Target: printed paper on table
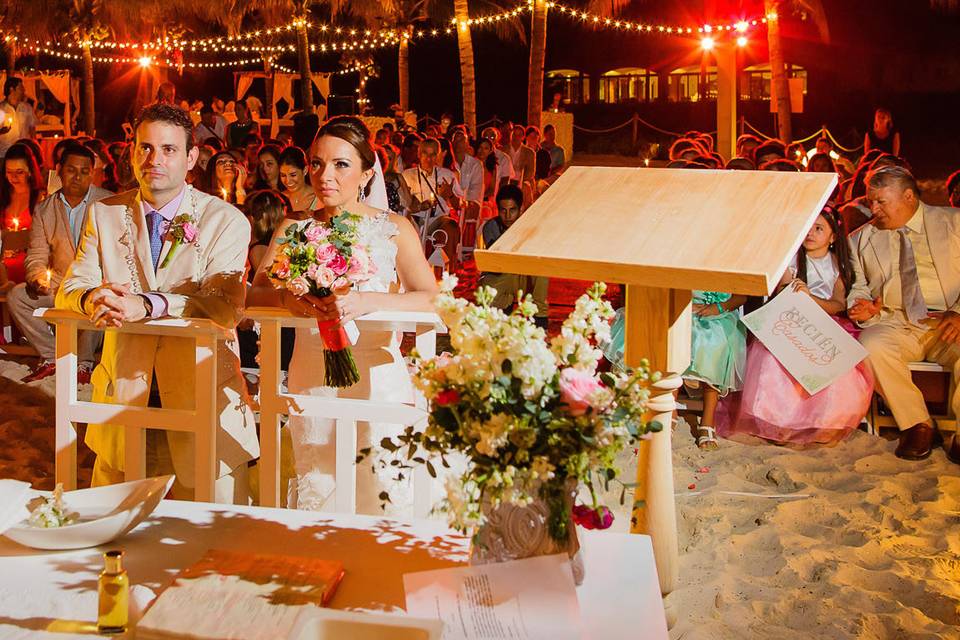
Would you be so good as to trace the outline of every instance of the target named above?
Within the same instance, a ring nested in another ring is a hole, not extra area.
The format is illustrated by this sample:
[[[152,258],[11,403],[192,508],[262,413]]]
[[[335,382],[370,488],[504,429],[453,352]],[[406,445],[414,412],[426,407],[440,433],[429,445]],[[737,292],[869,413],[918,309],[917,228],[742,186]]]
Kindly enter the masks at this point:
[[[565,553],[507,562],[405,574],[403,578],[408,614],[423,618],[439,618],[444,624],[443,640],[472,640],[482,638],[486,640],[537,640],[545,638],[556,640],[578,639],[582,637],[579,608],[569,557]]]
[[[796,292],[788,287],[761,308],[743,317],[742,322],[763,344],[803,388],[812,395],[826,387],[853,368],[867,356],[866,349],[815,303],[808,294]]]

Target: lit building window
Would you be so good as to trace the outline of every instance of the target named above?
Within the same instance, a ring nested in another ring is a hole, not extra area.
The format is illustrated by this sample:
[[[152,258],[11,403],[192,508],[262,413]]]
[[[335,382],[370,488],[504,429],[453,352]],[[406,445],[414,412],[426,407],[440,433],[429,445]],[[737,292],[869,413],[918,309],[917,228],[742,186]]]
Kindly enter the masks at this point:
[[[740,87],[741,99],[746,100],[769,100],[770,96],[771,74],[771,68],[769,63],[746,67],[743,71]],[[807,71],[802,67],[795,65],[788,65],[787,74],[789,78],[798,78],[803,80],[803,94],[807,95]]]
[[[604,73],[599,81],[599,101],[603,103],[619,103],[631,101],[649,101],[656,100],[659,94],[659,79],[656,73],[642,68],[619,68]]]
[[[547,91],[546,102],[549,103],[553,93],[561,92],[564,104],[580,104],[590,102],[589,76],[579,71],[569,69],[551,70],[546,73],[546,81]]]
[[[713,66],[702,68],[698,66],[679,68],[670,72],[668,80],[669,84],[668,97],[670,101],[697,101],[705,99],[715,99],[717,95],[717,68]]]

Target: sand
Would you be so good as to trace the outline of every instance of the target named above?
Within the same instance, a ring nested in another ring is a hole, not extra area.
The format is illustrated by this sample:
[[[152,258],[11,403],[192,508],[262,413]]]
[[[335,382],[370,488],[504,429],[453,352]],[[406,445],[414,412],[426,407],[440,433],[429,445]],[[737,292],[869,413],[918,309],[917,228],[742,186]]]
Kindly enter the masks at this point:
[[[723,441],[718,451],[701,453],[681,423],[674,436],[674,462],[680,545],[680,579],[678,588],[664,601],[673,624],[670,635],[673,640],[950,639],[960,638],[960,467],[947,461],[941,450],[924,462],[904,462],[893,456],[894,442],[858,432],[837,447],[800,451],[759,443],[751,445]],[[0,359],[0,477],[27,480],[44,489],[53,487],[53,378],[29,385],[15,382],[27,372],[30,360]],[[626,478],[633,478],[633,455],[627,451],[621,460]],[[629,521],[623,508],[618,508],[614,530],[626,530]],[[90,459],[81,451],[81,484],[88,481]],[[781,498],[728,495],[723,491],[790,496]]]

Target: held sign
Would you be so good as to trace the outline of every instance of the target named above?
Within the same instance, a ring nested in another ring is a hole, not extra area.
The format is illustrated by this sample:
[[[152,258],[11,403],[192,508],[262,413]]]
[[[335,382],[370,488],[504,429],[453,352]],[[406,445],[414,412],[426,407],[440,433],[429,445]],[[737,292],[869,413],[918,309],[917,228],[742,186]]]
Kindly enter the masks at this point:
[[[867,356],[867,350],[814,302],[807,294],[795,292],[788,287],[758,310],[743,317],[742,322],[764,345],[804,389],[812,395],[826,387],[849,371]]]

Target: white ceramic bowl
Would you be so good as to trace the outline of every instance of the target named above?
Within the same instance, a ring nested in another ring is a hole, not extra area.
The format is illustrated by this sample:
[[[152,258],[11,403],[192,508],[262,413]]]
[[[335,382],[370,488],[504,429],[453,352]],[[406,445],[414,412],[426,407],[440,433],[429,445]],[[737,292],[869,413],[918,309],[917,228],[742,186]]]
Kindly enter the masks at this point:
[[[6,531],[4,535],[17,543],[34,548],[56,550],[87,548],[107,543],[127,533],[150,515],[172,486],[174,476],[168,475],[118,484],[68,492],[63,493],[63,502],[67,511],[79,513],[79,521],[74,524],[57,528],[41,528],[30,526],[24,521]]]

